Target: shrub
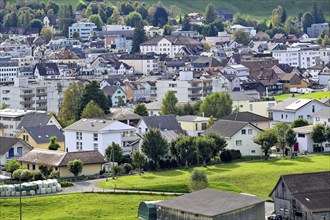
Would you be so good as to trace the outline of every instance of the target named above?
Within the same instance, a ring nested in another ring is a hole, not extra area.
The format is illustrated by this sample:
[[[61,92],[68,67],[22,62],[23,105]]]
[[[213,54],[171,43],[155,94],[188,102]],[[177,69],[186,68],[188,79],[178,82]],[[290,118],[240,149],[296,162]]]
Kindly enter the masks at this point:
[[[24,169],[19,169],[15,170],[12,174],[12,178],[16,180],[19,180],[21,176],[22,172]]]
[[[133,166],[131,164],[127,163],[126,163],[123,165],[124,173],[127,174],[131,173],[132,169],[133,171]]]
[[[190,187],[192,191],[195,191],[203,189],[207,187],[208,185],[208,181],[207,176],[205,171],[199,170],[195,170],[191,173],[190,180]]]
[[[231,149],[230,151],[229,149],[229,153],[230,155],[232,160],[237,160],[242,158],[241,152],[238,150]]]
[[[54,170],[50,173],[49,177],[50,179],[54,179],[59,177],[59,172],[55,170]]]
[[[150,161],[148,163],[148,170],[152,171],[156,170],[157,167],[155,163],[156,162]]]
[[[12,173],[16,170],[21,168],[21,167],[20,163],[16,160],[11,160],[7,162],[5,166],[5,171]]]
[[[32,174],[34,182],[35,181],[39,180],[43,180],[44,179],[43,176],[40,171],[33,171]]]
[[[12,179],[19,180],[21,178],[22,181],[29,181],[33,180],[33,172],[29,171],[31,170],[23,169],[18,169],[14,171],[12,177],[14,178]]]
[[[178,163],[175,159],[171,159],[170,163],[171,161],[171,167],[173,168],[177,168],[178,167]]]
[[[165,167],[168,169],[172,168],[171,164],[171,160],[169,159],[168,158],[165,162]]]
[[[166,169],[166,162],[164,160],[160,160],[159,163],[160,170],[161,169]]]
[[[73,186],[73,183],[71,181],[64,179],[58,179],[58,183],[62,186],[60,187],[68,187]]]
[[[230,154],[229,150],[226,150],[222,151],[220,155],[221,161],[226,162],[231,162],[232,160],[231,154]]]
[[[114,172],[115,176],[117,176],[121,174],[125,173],[125,171],[123,167],[124,166],[120,166],[116,165],[112,168],[112,172]]]
[[[127,163],[128,164],[132,164],[133,162],[132,163],[132,159],[129,155],[125,155],[125,157],[124,155],[121,161],[117,164],[123,164]]]

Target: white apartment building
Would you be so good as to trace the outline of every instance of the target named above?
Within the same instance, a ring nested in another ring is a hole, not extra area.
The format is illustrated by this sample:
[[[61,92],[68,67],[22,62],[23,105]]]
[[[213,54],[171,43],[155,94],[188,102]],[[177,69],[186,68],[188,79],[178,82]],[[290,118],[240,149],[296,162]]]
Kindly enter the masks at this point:
[[[95,24],[91,22],[78,22],[80,23],[75,23],[70,26],[72,27],[69,27],[69,38],[71,38],[73,37],[73,33],[75,32],[79,33],[79,37],[84,41],[88,41],[90,38],[91,32],[95,30],[97,28]]]
[[[129,30],[134,30],[131,26],[121,25],[106,25],[102,27],[102,31],[114,31]]]
[[[252,37],[254,37],[256,34],[256,29],[255,31],[254,27],[247,27],[237,24],[235,25],[234,25],[230,27],[232,31],[233,32],[234,32],[240,29],[247,33]]]
[[[20,43],[14,40],[6,40],[0,44],[0,52],[1,56],[20,57],[25,57],[32,56],[32,48],[28,45]]]
[[[152,72],[157,72],[158,68],[157,62],[155,57],[154,55],[138,54],[125,54],[120,56],[119,61],[120,61],[127,64],[128,65],[133,67],[135,71],[135,72],[140,73],[146,74]]]
[[[64,129],[65,141],[65,146],[66,152],[86,151],[93,150],[98,150],[103,156],[105,153],[105,149],[114,142],[114,143],[118,144],[123,148],[124,154],[130,154],[132,151],[131,143],[138,140],[139,138],[136,134],[137,131],[136,128],[115,120],[88,119],[82,119],[69,126]]]
[[[274,50],[272,54],[272,56],[276,59],[278,59],[280,64],[287,64],[294,67],[307,68],[311,67],[317,64],[316,61],[318,58],[323,64],[327,64],[330,60],[330,49],[328,48],[320,48],[316,45],[304,44],[294,44],[289,48],[286,49],[288,50]]]
[[[7,58],[0,58],[0,83],[7,82],[13,82],[16,77],[18,76],[19,70],[19,66],[17,61],[13,61],[10,57],[5,57]]]
[[[174,91],[177,97],[179,102],[185,103],[200,100],[212,93],[213,89],[212,83],[212,79],[193,79],[193,72],[189,71],[181,71],[178,79],[174,80],[157,80],[156,84],[157,90],[157,101],[161,101],[162,99],[169,90]]]
[[[59,87],[63,87],[60,89],[64,90],[64,82],[51,81],[29,84],[27,78],[16,78],[14,81],[14,85],[6,85],[0,87],[0,105],[3,104],[9,105],[10,108],[18,109],[33,110],[41,110],[43,111],[59,113],[61,104],[63,99],[63,91],[59,91]],[[61,86],[58,85],[61,84]]]
[[[233,65],[228,65],[220,71],[226,74],[234,74],[239,77],[245,76],[249,76],[249,68],[248,68],[245,66],[241,64],[231,64]]]
[[[150,53],[162,54],[166,54],[171,58],[175,57],[176,54],[180,52],[182,48],[185,48],[185,50],[191,52],[195,52],[192,50],[202,50],[202,43],[189,37],[180,35],[178,36],[157,36],[141,44],[140,45],[140,49],[141,53],[145,54]]]

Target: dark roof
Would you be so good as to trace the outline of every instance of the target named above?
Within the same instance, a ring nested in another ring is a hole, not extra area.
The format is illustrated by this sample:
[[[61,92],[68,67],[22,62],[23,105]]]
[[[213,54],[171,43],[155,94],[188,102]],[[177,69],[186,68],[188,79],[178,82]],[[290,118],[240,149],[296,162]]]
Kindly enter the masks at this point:
[[[164,115],[160,116],[146,116],[141,119],[145,122],[145,123],[149,129],[154,128],[158,128],[161,130],[171,130],[178,131],[182,133],[183,133],[183,131],[176,118],[174,115]]]
[[[54,125],[47,125],[45,126],[41,126],[27,127],[23,127],[26,131],[34,140],[37,144],[43,143],[47,143],[49,142],[49,138],[53,136],[56,136],[57,140],[57,142],[64,142],[65,140],[65,138],[61,130],[59,129]]]
[[[35,113],[25,115],[20,123],[17,128],[19,130],[23,127],[29,127],[42,126],[46,126],[52,117],[52,115],[45,113],[37,113],[33,112]]]
[[[237,121],[252,122],[250,123],[255,122],[266,121],[270,121],[270,119],[266,117],[250,112],[237,112],[223,117],[220,119],[225,120]]]
[[[54,75],[60,75],[60,73],[58,67],[56,63],[38,63],[35,65],[35,69],[37,68],[39,72],[40,77],[41,76]],[[51,74],[48,73],[53,73]]]
[[[323,212],[330,211],[330,191],[326,191],[328,192],[321,192],[311,193],[301,194],[295,195],[295,198],[299,201],[311,211],[314,212]]]
[[[31,163],[38,164],[45,163],[56,167],[63,166],[67,166],[68,162],[76,159],[80,159],[83,163],[84,164],[101,164],[105,162],[103,157],[100,153],[99,151],[86,151],[68,152],[58,151],[39,149],[34,149],[18,159],[18,161]]]
[[[198,191],[180,196],[174,198],[159,202],[155,203],[156,206],[164,207],[184,212],[189,213],[197,214],[205,216],[212,217],[231,212],[254,205],[265,202],[266,200],[251,196],[239,194],[217,190],[211,189],[204,189]]]
[[[0,135],[0,155],[3,155],[9,151],[15,144],[19,142],[26,146],[32,150],[34,148],[32,147],[24,141],[18,138],[10,137],[1,137]]]
[[[238,132],[247,125],[250,125],[260,130],[262,129],[258,128],[250,123],[248,122],[237,121],[223,120],[218,120],[208,129],[207,130],[207,131],[212,130],[210,131],[215,131],[222,135],[224,137],[231,137]]]
[[[133,110],[130,110],[126,108],[120,108],[113,111],[109,114],[105,116],[107,120],[108,119],[117,120],[121,121],[125,120],[137,120],[141,119],[141,116],[137,114],[134,113]]]
[[[110,95],[110,96],[114,94],[118,89],[123,91],[121,87],[119,86],[104,86],[106,87],[102,88],[103,93],[107,96]]]

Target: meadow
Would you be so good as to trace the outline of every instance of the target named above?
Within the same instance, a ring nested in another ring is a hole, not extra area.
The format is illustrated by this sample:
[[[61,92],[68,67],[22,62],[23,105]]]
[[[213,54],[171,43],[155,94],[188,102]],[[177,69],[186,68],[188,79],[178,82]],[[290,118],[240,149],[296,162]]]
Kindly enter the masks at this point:
[[[178,192],[189,192],[189,177],[191,172],[195,169],[204,170],[207,174],[209,182],[209,187],[222,190],[241,193],[242,192],[259,196],[257,197],[267,198],[280,176],[285,174],[314,172],[325,171],[330,171],[330,155],[324,155],[301,157],[292,159],[288,158],[276,159],[258,161],[242,162],[209,166],[203,167],[184,169],[179,169],[147,173],[140,175],[123,176],[111,181],[98,183],[100,187],[109,188],[115,188],[141,190],[167,191]]]
[[[326,92],[317,92],[306,94],[302,94],[300,95],[296,93],[294,97],[299,98],[305,98],[319,100],[325,98],[330,98],[330,92],[328,91],[324,91]],[[292,97],[292,94],[283,94],[279,95],[273,96],[274,97],[276,101],[281,101],[290,97]]]

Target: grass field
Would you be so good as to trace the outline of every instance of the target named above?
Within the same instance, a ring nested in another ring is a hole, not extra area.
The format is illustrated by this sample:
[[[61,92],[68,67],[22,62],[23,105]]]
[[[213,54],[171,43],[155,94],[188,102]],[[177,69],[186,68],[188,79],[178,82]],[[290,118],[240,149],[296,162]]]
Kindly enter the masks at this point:
[[[330,93],[329,91],[327,92],[318,92],[307,94],[297,95],[296,93],[295,96],[297,98],[308,98],[318,100],[324,98],[330,98]],[[283,94],[279,95],[273,97],[278,101],[281,101],[290,97],[292,97],[292,94]]]
[[[298,16],[299,11],[305,12],[311,9],[314,1],[310,0],[179,0],[161,0],[161,2],[166,6],[175,5],[181,8],[182,12],[190,12],[194,11],[204,13],[206,7],[208,3],[213,3],[217,7],[223,7],[227,8],[235,14],[238,13],[248,16],[261,19],[268,18],[270,17],[273,9],[278,5],[282,5],[286,10],[288,15],[293,16]],[[323,10],[325,16],[329,19],[330,12],[329,1],[327,0],[316,0],[321,6]],[[55,2],[61,5],[64,4],[71,4],[74,9],[80,0],[56,0]],[[117,2],[125,2],[122,0],[103,0],[110,4],[116,5]],[[160,0],[138,0],[138,1],[143,2],[150,4],[156,3]],[[41,0],[39,1],[47,3],[50,0]],[[9,1],[14,2],[14,0]]]
[[[292,159],[273,159],[269,161],[256,161],[235,163],[223,165],[209,166],[206,168],[198,168],[207,172],[208,177],[211,188],[214,188],[228,191],[250,193],[264,198],[268,198],[268,195],[275,185],[280,175],[286,174],[312,172],[323,171],[330,171],[330,155],[320,155],[316,156],[303,157]],[[167,171],[155,172],[139,175],[120,177],[118,179],[107,182],[101,182],[99,186],[107,188],[115,188],[132,189],[149,190],[164,191],[187,192],[189,191],[188,183],[189,181],[189,175],[193,169],[178,169]]]
[[[23,206],[23,219],[35,220],[40,219],[40,220],[51,219],[72,220],[93,219],[130,220],[137,219],[137,212],[140,201],[154,201],[167,199],[172,197],[168,196],[144,195],[107,194],[88,193],[82,194],[76,194],[62,195],[28,198],[22,198]],[[12,199],[0,199],[0,219],[2,220],[19,219],[19,198],[14,198]]]

